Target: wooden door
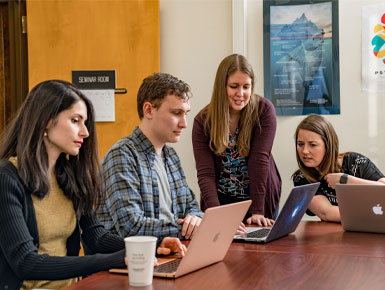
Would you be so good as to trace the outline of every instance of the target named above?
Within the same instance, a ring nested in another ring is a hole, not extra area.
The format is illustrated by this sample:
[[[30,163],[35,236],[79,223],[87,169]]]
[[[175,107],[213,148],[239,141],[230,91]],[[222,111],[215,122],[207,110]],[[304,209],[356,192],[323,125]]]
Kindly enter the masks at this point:
[[[30,88],[43,80],[54,79],[60,79],[71,81],[71,70],[116,70],[117,88],[127,88],[127,94],[115,94],[115,122],[97,123],[100,158],[104,156],[108,149],[120,138],[130,134],[134,127],[139,124],[139,120],[136,107],[136,93],[144,77],[160,70],[159,19],[159,1],[139,0],[53,0],[49,1],[39,0],[27,0],[27,21],[29,84]]]

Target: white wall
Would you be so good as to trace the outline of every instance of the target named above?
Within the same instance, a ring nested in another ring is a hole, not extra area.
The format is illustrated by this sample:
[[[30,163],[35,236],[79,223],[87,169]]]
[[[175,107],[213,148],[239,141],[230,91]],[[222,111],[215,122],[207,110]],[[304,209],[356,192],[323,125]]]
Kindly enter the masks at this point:
[[[197,181],[195,163],[192,150],[191,135],[193,120],[195,116],[203,107],[209,103],[217,67],[222,59],[232,53],[232,0],[160,0],[160,63],[161,71],[172,74],[188,83],[192,87],[193,97],[190,101],[191,109],[187,119],[188,127],[183,133],[178,144],[169,144],[176,149],[180,157],[185,174],[189,185],[199,199],[200,193]]]
[[[195,165],[191,142],[191,131],[193,118],[199,111],[204,106],[209,102],[217,66],[224,57],[232,53],[232,5],[231,0],[160,0],[161,71],[170,73],[182,79],[191,85],[194,96],[191,102],[191,112],[188,117],[188,127],[183,134],[180,143],[172,145],[178,151],[190,186],[199,198],[199,188],[197,184]],[[354,151],[362,153],[372,159],[383,172],[385,172],[385,155],[381,150],[385,140],[385,114],[381,112],[385,105],[385,93],[373,94],[362,92],[361,87],[361,9],[363,5],[381,3],[383,0],[339,0],[339,7],[340,98],[341,114],[326,116],[334,125],[340,140],[340,151]],[[293,135],[296,127],[304,116],[289,116],[287,117],[278,117],[278,125],[273,153],[283,180],[283,187],[281,205],[285,201],[292,186],[290,176],[296,168],[295,149]],[[263,95],[263,59],[262,0],[247,0],[247,18],[248,34],[247,57],[253,66],[256,76],[256,93]],[[378,130],[368,134],[368,129],[376,126]]]

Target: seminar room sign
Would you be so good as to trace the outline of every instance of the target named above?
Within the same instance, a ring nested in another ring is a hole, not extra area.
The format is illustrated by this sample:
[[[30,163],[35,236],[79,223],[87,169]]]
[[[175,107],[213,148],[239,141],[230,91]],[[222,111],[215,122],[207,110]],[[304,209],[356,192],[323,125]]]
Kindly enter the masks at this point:
[[[100,122],[111,122],[115,121],[115,98],[116,78],[116,74],[115,70],[99,70],[95,71],[87,70],[77,70],[72,72],[72,83],[80,89],[91,101],[94,107],[95,111],[95,121]]]

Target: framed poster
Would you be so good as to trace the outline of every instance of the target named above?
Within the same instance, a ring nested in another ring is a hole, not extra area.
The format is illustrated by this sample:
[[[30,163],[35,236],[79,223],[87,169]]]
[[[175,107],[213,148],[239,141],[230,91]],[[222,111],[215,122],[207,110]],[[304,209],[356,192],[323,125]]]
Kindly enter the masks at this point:
[[[338,34],[338,0],[264,0],[263,4],[264,54],[264,95],[274,104],[277,115],[305,115],[310,113],[327,114],[340,114],[339,61]]]
[[[362,7],[362,82],[362,90],[369,92],[385,92],[385,3],[380,3],[373,5],[369,5]]]

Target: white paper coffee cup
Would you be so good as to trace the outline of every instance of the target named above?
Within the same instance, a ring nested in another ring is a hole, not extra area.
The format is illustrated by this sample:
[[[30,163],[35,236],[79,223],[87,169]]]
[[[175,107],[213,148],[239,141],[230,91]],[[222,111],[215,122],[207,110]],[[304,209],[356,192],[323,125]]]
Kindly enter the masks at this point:
[[[126,248],[126,255],[128,264],[129,284],[133,286],[144,286],[152,284],[154,264],[156,244],[157,238],[150,236],[132,236],[124,239]]]

